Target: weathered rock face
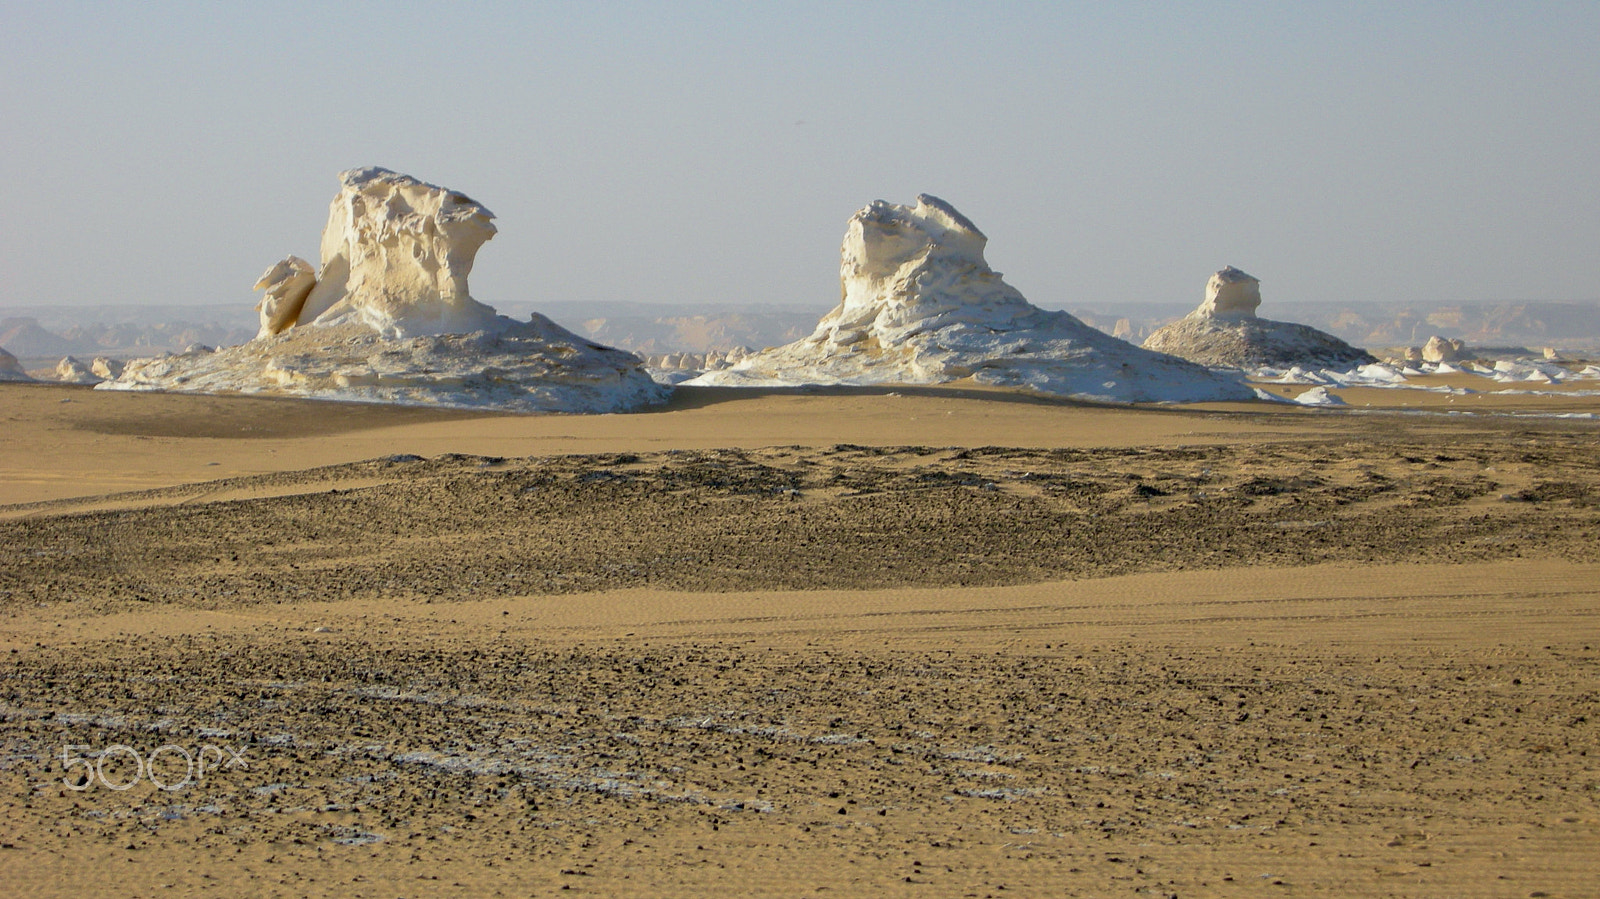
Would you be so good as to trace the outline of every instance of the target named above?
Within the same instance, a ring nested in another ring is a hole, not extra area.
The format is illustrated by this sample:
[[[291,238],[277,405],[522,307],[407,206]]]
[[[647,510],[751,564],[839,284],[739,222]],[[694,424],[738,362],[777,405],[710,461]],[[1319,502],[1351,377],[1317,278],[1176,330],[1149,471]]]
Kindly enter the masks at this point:
[[[1298,365],[1342,369],[1375,362],[1375,357],[1327,333],[1305,325],[1258,318],[1256,311],[1261,301],[1259,280],[1231,266],[1214,273],[1207,282],[1205,298],[1195,312],[1152,333],[1144,342],[1144,348],[1170,354],[1204,365],[1225,368],[1281,367]]]
[[[1457,339],[1449,339],[1438,335],[1433,335],[1421,349],[1421,357],[1423,362],[1438,363],[1453,362],[1461,359],[1465,348],[1464,341]]]
[[[124,362],[107,357],[96,357],[91,364],[90,371],[95,377],[105,380],[113,379],[120,376],[124,368]]]
[[[67,356],[60,361],[56,367],[55,372],[57,380],[64,383],[83,384],[99,384],[103,379],[92,372],[91,367],[72,356]]]
[[[496,233],[491,211],[465,195],[381,168],[373,167],[342,172],[340,193],[333,199],[321,244],[321,267],[317,282],[305,300],[298,320],[334,323],[363,322],[385,336],[406,337],[424,334],[467,333],[482,328],[494,315],[493,309],[472,299],[467,282],[479,248]]]
[[[912,207],[878,201],[854,214],[841,247],[841,301],[805,339],[746,357],[729,369],[706,373],[688,384],[743,386],[796,384],[938,383],[970,378],[979,383],[1025,387],[1049,393],[1120,402],[1246,399],[1254,395],[1238,379],[1132,346],[1088,326],[1067,313],[1038,309],[1007,283],[984,260],[986,236],[947,202],[923,194]]]
[[[663,401],[670,391],[652,380],[634,355],[592,343],[537,314],[528,323],[500,318],[496,327],[468,333],[386,339],[362,323],[293,328],[278,336],[212,352],[204,349],[129,362],[121,378],[99,385],[103,389],[236,393],[534,412],[608,412],[629,410]]]
[[[29,381],[33,380],[26,372],[17,358],[5,349],[0,348],[0,381]]]
[[[315,271],[308,261],[291,254],[267,270],[255,284],[253,289],[266,291],[257,308],[260,314],[260,327],[257,338],[279,334],[298,322],[306,300],[316,283]]]
[[[261,327],[256,340],[215,351],[207,347],[127,363],[120,377],[101,385],[105,389],[251,393],[547,412],[612,412],[663,401],[670,390],[653,382],[636,356],[585,340],[536,313],[528,323],[505,318],[470,296],[467,280],[479,248],[496,233],[489,210],[459,193],[380,168],[344,171],[322,238],[320,271],[314,274],[306,261],[290,255],[266,271],[255,286],[266,293],[259,306]]]
[[[1207,284],[1205,298],[1198,310],[1200,314],[1212,317],[1254,318],[1261,301],[1259,280],[1232,266],[1228,266],[1212,275]]]

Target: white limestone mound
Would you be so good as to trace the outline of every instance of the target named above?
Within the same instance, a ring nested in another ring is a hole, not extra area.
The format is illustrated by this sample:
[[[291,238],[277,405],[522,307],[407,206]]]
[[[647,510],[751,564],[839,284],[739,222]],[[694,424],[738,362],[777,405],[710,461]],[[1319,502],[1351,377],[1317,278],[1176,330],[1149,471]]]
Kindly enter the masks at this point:
[[[470,295],[467,280],[479,248],[496,233],[491,212],[465,195],[381,168],[346,170],[322,236],[320,269],[314,273],[307,261],[290,255],[267,270],[255,284],[262,296],[258,337],[242,345],[216,350],[195,345],[182,353],[128,362],[120,376],[99,386],[105,389],[244,393],[544,412],[619,412],[663,401],[671,390],[654,382],[635,355],[588,341],[536,313],[526,323],[502,316]]]
[[[1236,377],[1140,349],[1089,326],[1067,313],[1038,309],[984,262],[985,235],[948,203],[923,194],[912,207],[876,201],[851,217],[841,251],[841,301],[805,339],[747,356],[727,369],[707,372],[685,384],[712,386],[853,385],[888,383],[942,383],[968,378],[982,384],[1024,387],[1047,393],[1114,402],[1172,402],[1251,399],[1255,394]]]
[[[97,384],[105,380],[93,372],[91,366],[85,364],[76,358],[70,355],[63,358],[56,366],[55,373],[56,379],[62,383],[83,384]]]
[[[1295,403],[1305,406],[1328,407],[1341,406],[1345,405],[1343,400],[1329,392],[1327,388],[1322,386],[1317,386],[1303,392],[1293,399]]]
[[[1496,360],[1493,364],[1491,377],[1498,382],[1522,382],[1526,381],[1559,384],[1572,377],[1572,372],[1563,366],[1545,361]]]
[[[1464,358],[1466,348],[1463,340],[1445,338],[1439,335],[1433,335],[1420,350],[1421,361],[1433,363],[1445,363],[1458,361]]]
[[[90,372],[98,378],[105,380],[113,379],[120,376],[124,368],[124,362],[107,357],[96,357],[91,364]]]
[[[1227,368],[1287,367],[1292,366],[1344,369],[1376,362],[1376,358],[1332,335],[1306,325],[1258,318],[1256,311],[1261,302],[1259,280],[1230,265],[1210,276],[1204,300],[1193,313],[1152,333],[1144,342],[1144,348],[1174,355],[1203,365]]]
[[[30,381],[35,380],[28,375],[18,359],[4,348],[0,348],[0,381]]]
[[[637,408],[664,400],[669,391],[649,378],[634,355],[589,342],[536,313],[528,323],[498,317],[492,326],[469,333],[386,338],[360,322],[298,327],[276,336],[212,352],[201,351],[130,361],[121,378],[101,384],[102,388],[132,390],[148,389],[211,393],[239,393],[533,412],[610,412]]]

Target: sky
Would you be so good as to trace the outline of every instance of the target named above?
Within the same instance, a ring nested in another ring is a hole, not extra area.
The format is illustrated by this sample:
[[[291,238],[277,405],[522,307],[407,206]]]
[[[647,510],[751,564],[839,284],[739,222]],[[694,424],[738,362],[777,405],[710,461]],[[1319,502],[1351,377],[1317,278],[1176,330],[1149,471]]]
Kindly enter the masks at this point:
[[[470,287],[487,304],[587,301],[813,305],[821,314],[838,301],[838,248],[850,215],[876,198],[909,205],[920,192],[944,197],[989,235],[988,261],[1033,302],[1051,308],[1111,308],[1126,301],[1199,303],[1209,273],[1230,264],[1261,278],[1267,316],[1274,302],[1600,300],[1600,2],[980,3],[605,3],[136,3],[0,2],[0,305],[140,303],[254,304],[250,284],[286,253],[314,261],[340,170],[376,164],[469,194],[495,212],[500,233],[480,251]]]

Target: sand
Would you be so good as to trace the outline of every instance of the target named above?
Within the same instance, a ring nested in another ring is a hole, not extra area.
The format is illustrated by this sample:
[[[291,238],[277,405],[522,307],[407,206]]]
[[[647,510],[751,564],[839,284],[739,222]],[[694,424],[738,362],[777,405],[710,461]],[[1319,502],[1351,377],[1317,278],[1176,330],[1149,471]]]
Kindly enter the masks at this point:
[[[63,385],[0,384],[0,505],[93,495],[269,472],[292,471],[401,453],[429,456],[450,452],[497,456],[840,444],[941,446],[995,444],[1039,448],[1201,444],[1286,436],[1351,432],[1360,416],[1258,404],[1204,404],[1182,408],[1100,406],[981,387],[815,388],[775,389],[684,388],[665,406],[643,413],[590,416],[515,416],[412,407],[314,403],[288,399],[113,393]],[[1425,409],[1440,416],[1454,412],[1452,397],[1424,392],[1369,389],[1355,393],[1361,406],[1346,412],[1395,414]],[[1504,409],[1542,415],[1600,411],[1600,397],[1522,397]],[[1450,424],[1444,433],[1492,427],[1474,422]],[[1418,422],[1412,426],[1425,432],[1443,423]],[[1296,396],[1307,387],[1273,387]]]
[[[667,409],[637,415],[521,417],[258,399],[109,394],[50,386],[2,386],[0,456],[0,890],[9,895],[638,895],[1170,895],[1585,896],[1600,877],[1600,554],[1600,466],[1595,437],[1595,398],[1525,396],[1496,415],[1452,415],[1445,394],[1372,390],[1374,406],[1330,412],[1254,404],[1186,409],[1100,407],[969,388],[684,393]],[[135,753],[177,789],[111,789],[61,759],[114,747],[102,765],[110,784],[130,781]],[[205,748],[239,762],[185,784],[182,753]]]

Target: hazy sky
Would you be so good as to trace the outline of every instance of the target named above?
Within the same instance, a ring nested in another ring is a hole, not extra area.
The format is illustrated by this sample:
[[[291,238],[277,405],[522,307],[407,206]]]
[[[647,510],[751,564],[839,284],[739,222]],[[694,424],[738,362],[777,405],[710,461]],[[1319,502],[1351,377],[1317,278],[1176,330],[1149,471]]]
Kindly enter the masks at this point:
[[[0,3],[0,303],[254,303],[249,284],[290,251],[313,260],[340,169],[377,164],[467,193],[497,213],[500,234],[479,253],[472,293],[488,304],[556,300],[835,304],[839,245],[848,216],[874,198],[909,204],[920,191],[946,198],[989,235],[989,262],[1038,305],[1105,307],[1124,300],[1198,302],[1209,272],[1232,263],[1261,278],[1266,303],[1353,300],[1600,299],[1600,2],[1567,3],[767,3],[17,3]]]

